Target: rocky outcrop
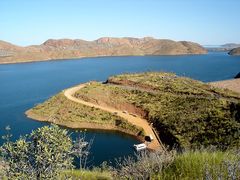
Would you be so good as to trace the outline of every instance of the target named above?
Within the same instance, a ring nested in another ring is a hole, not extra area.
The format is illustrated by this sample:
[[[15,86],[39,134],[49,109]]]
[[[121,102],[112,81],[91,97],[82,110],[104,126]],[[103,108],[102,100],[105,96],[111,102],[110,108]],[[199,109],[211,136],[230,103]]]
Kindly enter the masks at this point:
[[[240,72],[234,77],[235,79],[240,78]]]
[[[239,57],[240,53],[240,46],[239,48],[235,48],[231,50],[228,54],[230,55],[234,55],[237,56],[238,55]]]
[[[136,56],[159,55],[174,55],[197,54],[203,54],[208,53],[203,47],[196,43],[184,41],[175,42],[177,41],[156,39],[150,37],[140,38],[113,38],[105,37],[92,41],[87,41],[78,39],[74,40],[70,39],[61,39],[57,40],[53,39],[50,39],[40,45],[31,46],[25,47],[19,47],[3,41],[0,41],[0,51],[7,52],[8,56],[1,56],[0,63],[14,63],[21,62],[36,61],[56,59],[67,59],[87,57],[108,56]]]

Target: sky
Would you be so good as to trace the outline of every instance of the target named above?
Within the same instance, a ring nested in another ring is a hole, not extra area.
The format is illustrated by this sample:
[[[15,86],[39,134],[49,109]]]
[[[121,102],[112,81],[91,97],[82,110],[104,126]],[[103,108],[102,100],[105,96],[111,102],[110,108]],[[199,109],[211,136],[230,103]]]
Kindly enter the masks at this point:
[[[193,41],[205,45],[216,45],[228,43],[240,43],[240,0],[145,0],[0,0],[0,39],[15,44],[25,46],[35,44],[40,44],[49,39],[57,39],[64,38],[94,40],[103,37],[153,37],[161,39],[184,40]]]

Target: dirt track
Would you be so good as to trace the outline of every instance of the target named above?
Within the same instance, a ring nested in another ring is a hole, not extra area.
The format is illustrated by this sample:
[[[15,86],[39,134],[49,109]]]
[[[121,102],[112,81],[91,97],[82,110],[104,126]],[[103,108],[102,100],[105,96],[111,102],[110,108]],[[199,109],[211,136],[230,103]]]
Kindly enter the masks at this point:
[[[152,135],[154,139],[148,146],[149,149],[158,150],[162,149],[163,148],[157,139],[150,125],[149,124],[146,119],[143,119],[139,117],[135,117],[129,114],[118,110],[111,107],[101,106],[79,99],[73,96],[75,92],[82,88],[86,86],[86,84],[80,84],[80,85],[67,89],[64,92],[64,94],[68,99],[77,103],[80,103],[84,105],[97,108],[111,113],[117,113],[117,115],[125,119],[134,125],[142,127],[144,130],[146,135]]]

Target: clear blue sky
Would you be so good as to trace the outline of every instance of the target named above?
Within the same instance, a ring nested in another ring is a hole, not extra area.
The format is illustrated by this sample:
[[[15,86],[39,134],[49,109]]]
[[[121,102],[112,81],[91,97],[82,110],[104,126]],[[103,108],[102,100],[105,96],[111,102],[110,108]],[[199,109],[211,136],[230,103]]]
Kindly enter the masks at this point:
[[[21,45],[39,44],[50,38],[68,38],[92,40],[101,37],[123,37],[128,36],[137,37],[152,36],[156,38],[161,38],[177,40],[188,40],[197,42],[204,45],[214,45],[232,42],[240,43],[240,0],[145,0],[0,0],[0,39]]]

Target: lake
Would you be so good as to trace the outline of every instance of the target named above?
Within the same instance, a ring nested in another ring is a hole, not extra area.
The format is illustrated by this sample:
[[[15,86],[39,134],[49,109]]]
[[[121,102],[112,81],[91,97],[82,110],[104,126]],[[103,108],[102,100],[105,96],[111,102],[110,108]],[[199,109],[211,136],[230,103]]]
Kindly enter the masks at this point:
[[[176,74],[186,76],[206,82],[229,79],[234,77],[240,70],[240,57],[234,56],[229,56],[223,52],[218,52],[205,55],[171,56],[156,56],[134,57],[109,57],[87,58],[76,60],[67,60],[17,64],[4,65],[0,65],[0,137],[6,132],[4,130],[7,125],[11,126],[13,137],[17,138],[21,135],[32,132],[32,130],[47,124],[28,119],[24,114],[24,112],[35,105],[44,101],[62,90],[77,84],[92,80],[103,81],[109,76],[122,73],[150,71],[158,71],[175,72]],[[103,161],[114,160],[114,158],[130,155],[134,153],[132,145],[138,141],[129,136],[114,132],[87,131],[86,136],[87,140],[94,138],[94,142],[91,151],[91,156],[90,158],[92,165],[98,165]],[[0,144],[3,142],[0,139]]]

